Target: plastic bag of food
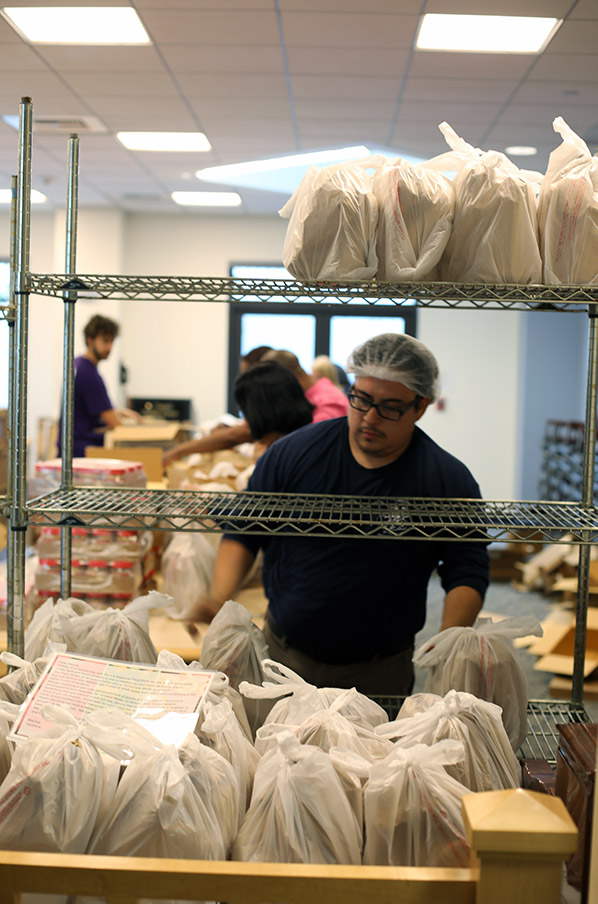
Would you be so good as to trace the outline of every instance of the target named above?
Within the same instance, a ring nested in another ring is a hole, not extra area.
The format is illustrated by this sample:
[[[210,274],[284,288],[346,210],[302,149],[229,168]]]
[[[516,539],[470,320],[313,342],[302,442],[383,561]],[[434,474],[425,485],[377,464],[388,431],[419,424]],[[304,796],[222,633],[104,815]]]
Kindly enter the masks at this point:
[[[243,822],[233,848],[233,860],[295,863],[327,863],[360,864],[363,839],[362,829],[349,803],[329,756],[317,748],[300,744],[290,731],[279,739],[276,749],[260,760],[256,772],[251,803]]]
[[[12,759],[14,746],[12,741],[9,741],[8,736],[15,720],[19,714],[20,706],[16,704],[5,701],[0,701],[0,784],[4,781],[10,770],[12,763]]]
[[[353,692],[348,690],[336,697],[330,705],[312,713],[298,725],[293,726],[294,733],[300,743],[316,746],[327,753],[331,747],[338,747],[355,752],[370,762],[386,757],[392,748],[391,742],[376,735],[370,726],[365,727],[351,721],[342,714],[345,698]],[[290,723],[282,724],[269,721],[257,731],[255,746],[260,753],[264,754],[272,747],[278,737],[288,730]]]
[[[443,281],[462,283],[540,283],[542,278],[542,265],[539,246],[536,192],[542,179],[542,174],[520,169],[501,152],[493,151],[482,152],[461,139],[447,123],[441,123],[439,127],[453,152],[456,172],[453,182],[455,193],[455,208],[452,232],[440,263],[440,276]]]
[[[538,215],[545,284],[581,284],[590,285],[598,283],[598,158],[592,154],[588,146],[567,124],[561,116],[552,121],[554,130],[560,134],[563,143],[550,154],[548,167],[540,187]]]
[[[54,602],[50,597],[36,610],[25,632],[24,658],[30,662],[44,656],[48,642],[66,643],[63,632],[65,621],[95,611],[87,602],[74,598],[60,599]]]
[[[470,865],[470,849],[465,833],[461,811],[462,796],[471,792],[447,773],[445,766],[454,764],[464,757],[463,745],[456,741],[444,740],[430,747],[420,743],[408,748],[394,747],[387,758],[372,765],[369,778],[364,789],[364,808],[365,842],[363,862],[369,865],[420,866],[464,868]]]
[[[400,710],[396,721],[378,727],[375,732],[382,737],[395,740],[397,746],[406,747],[421,743],[431,746],[441,740],[450,739],[459,741],[463,744],[465,755],[463,760],[445,767],[450,775],[473,792],[508,789],[520,786],[520,768],[503,725],[500,707],[467,693],[451,690],[443,697],[429,694],[417,695],[424,698],[423,707],[417,714],[405,717]]]
[[[229,677],[222,672],[215,671],[203,703],[217,704],[227,699],[231,705],[240,728],[249,741],[253,742],[253,735],[248,722],[243,699],[238,691],[230,686]],[[197,660],[187,663],[177,654],[162,649],[158,654],[157,665],[167,669],[198,671],[205,671],[205,667]],[[202,706],[199,713],[196,735],[201,727],[204,716],[204,707]]]
[[[206,595],[210,587],[217,548],[200,533],[182,531],[175,534],[162,556],[163,591],[174,598],[174,604],[168,613],[170,618],[184,619],[189,611],[193,610],[201,598]]]
[[[224,838],[211,800],[204,800],[199,796],[197,783],[183,763],[176,747],[162,744],[148,732],[124,714],[113,711],[108,714],[111,733],[120,733],[129,750],[128,762],[110,806],[96,826],[88,847],[88,853],[122,856],[142,856],[221,860],[227,856],[230,838]],[[202,748],[197,738],[192,735],[186,739],[186,753],[181,757],[185,761],[202,756]],[[206,765],[215,753],[204,747],[208,754],[205,759]],[[221,772],[228,764],[224,761],[219,767]],[[196,765],[192,769],[196,774],[200,768]]]
[[[331,705],[338,697],[342,697],[342,704],[339,712],[350,721],[369,729],[388,721],[388,716],[384,709],[365,695],[353,688],[349,690],[338,688],[319,688],[307,682],[287,666],[270,659],[264,659],[261,664],[264,677],[262,686],[252,685],[248,682],[241,682],[239,689],[243,696],[249,699],[276,701],[265,719],[264,724],[272,722],[283,724],[297,725],[318,710],[324,709]]]
[[[242,732],[229,701],[224,699],[219,704],[204,703],[204,717],[200,728],[196,730],[197,736],[202,743],[219,753],[231,764],[237,778],[239,790],[239,816],[239,826],[250,802],[255,771],[261,754],[258,751]]]
[[[98,815],[115,793],[119,768],[118,760],[104,757],[98,747],[93,724],[83,720],[80,724],[64,710],[49,705],[41,711],[51,713],[54,724],[43,734],[25,740],[15,749],[10,770],[0,788],[0,843],[3,849],[79,853],[85,853]]]
[[[157,652],[149,634],[149,610],[172,605],[172,597],[155,591],[150,591],[147,595],[134,599],[122,609],[109,608],[102,610],[95,609],[77,618],[64,618],[58,613],[57,618],[58,628],[65,640],[68,651],[75,651],[80,654],[124,661],[155,664],[157,657]]]
[[[372,190],[372,180],[366,169],[379,164],[385,159],[379,155],[359,161],[352,161],[323,167],[313,166],[309,168],[295,192],[279,212],[282,217],[290,218],[283,246],[283,264],[292,276],[301,280],[368,280],[375,276],[377,268],[376,247],[377,203]]]
[[[503,722],[513,750],[517,751],[527,734],[527,682],[524,670],[518,659],[512,642],[514,638],[530,635],[542,636],[543,630],[537,618],[531,615],[504,619],[494,622],[490,619],[479,618],[473,627],[453,627],[442,631],[423,644],[413,657],[414,664],[429,669],[424,691],[444,696],[451,689],[468,692],[481,699],[490,701],[501,707]]]
[[[416,164],[397,158],[376,169],[373,179],[373,191],[378,204],[377,252],[378,262],[377,280],[389,282],[431,280],[438,279],[438,264],[451,234],[455,202],[455,194],[451,181],[436,168],[434,161]]]
[[[54,643],[49,641],[46,646],[45,654],[37,658],[32,662],[22,659],[15,654],[5,651],[0,654],[0,661],[14,670],[0,678],[0,699],[12,703],[20,705],[25,699],[27,695],[39,679],[54,652],[66,652],[66,643]]]

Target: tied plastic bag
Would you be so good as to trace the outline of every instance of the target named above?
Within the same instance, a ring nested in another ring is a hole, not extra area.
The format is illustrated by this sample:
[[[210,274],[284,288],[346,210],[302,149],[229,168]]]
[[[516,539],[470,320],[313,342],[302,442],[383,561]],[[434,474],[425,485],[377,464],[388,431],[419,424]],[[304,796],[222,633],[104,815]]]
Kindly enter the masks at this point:
[[[364,728],[369,729],[388,721],[388,716],[384,709],[365,695],[353,688],[349,690],[338,688],[319,688],[308,683],[289,667],[270,659],[264,659],[261,663],[264,679],[262,686],[252,685],[248,682],[241,682],[239,689],[243,696],[248,699],[276,701],[265,719],[264,724],[272,722],[296,726],[312,715],[315,711],[327,708],[338,698],[342,696],[342,703],[338,711],[350,721]]]
[[[12,758],[14,746],[12,741],[9,741],[8,736],[15,720],[19,714],[20,706],[16,704],[5,701],[0,701],[0,784],[4,781],[10,770],[12,763]]]
[[[124,714],[117,711],[104,711],[111,736],[122,739],[123,748],[128,748],[128,762],[111,803],[97,824],[88,846],[88,853],[122,856],[142,856],[221,860],[227,856],[230,845],[230,817],[227,837],[223,835],[214,807],[218,802],[200,797],[201,769],[207,767],[216,754],[201,745],[193,734],[184,741],[185,753],[180,755],[176,747],[162,744],[148,732]],[[237,785],[229,765],[220,757],[219,773],[224,776],[229,769],[229,784]],[[229,787],[229,802],[225,807],[229,817],[230,793],[235,804],[234,814],[236,819],[238,802]],[[195,763],[187,769],[181,760],[188,764],[191,758]],[[204,752],[203,766],[199,765]]]
[[[239,793],[238,828],[250,802],[255,772],[260,755],[258,751],[243,733],[234,715],[232,707],[228,700],[223,699],[219,704],[204,703],[204,717],[200,728],[196,729],[196,734],[201,742],[217,752],[232,765],[237,778]]]
[[[64,638],[68,650],[97,657],[150,664],[156,664],[157,652],[149,634],[149,609],[171,606],[173,601],[170,596],[151,590],[147,595],[133,600],[122,609],[93,610],[77,618],[64,618],[57,612],[58,629]]]
[[[291,732],[286,732],[272,752],[260,760],[256,772],[251,803],[243,822],[233,848],[233,860],[295,863],[327,863],[360,864],[363,839],[362,829],[349,803],[329,756],[317,748],[301,745]]]
[[[204,699],[204,703],[217,704],[227,699],[231,705],[240,728],[249,741],[253,742],[253,736],[248,721],[243,700],[239,692],[230,686],[230,682],[227,675],[222,672],[215,672],[207,693]],[[177,654],[165,650],[158,652],[157,665],[162,668],[183,671],[205,671],[204,666],[197,660],[187,663]],[[204,707],[202,706],[199,713],[196,729],[196,734],[201,727],[204,716]]]
[[[357,693],[353,688],[341,694],[327,707],[314,712],[294,728],[294,733],[300,743],[315,746],[327,753],[332,747],[340,747],[358,754],[369,762],[386,757],[392,748],[391,742],[376,735],[371,727],[366,728],[350,721],[342,713],[346,699]],[[288,730],[289,724],[278,724],[270,721],[257,731],[255,747],[263,755],[276,743],[276,739]]]
[[[174,598],[174,605],[168,613],[169,617],[175,619],[184,619],[187,613],[194,610],[201,597],[207,594],[210,586],[217,549],[203,534],[183,531],[176,533],[164,552],[162,558],[163,591]]]
[[[30,623],[25,632],[25,641],[24,658],[30,662],[44,656],[48,642],[66,643],[63,631],[65,620],[78,617],[96,611],[87,603],[75,598],[59,599],[56,603],[49,597],[34,613]]]
[[[115,793],[119,768],[118,760],[103,756],[99,748],[93,720],[83,720],[80,724],[66,711],[54,706],[47,706],[42,709],[42,716],[51,718],[54,724],[44,733],[21,742],[15,750],[11,768],[0,788],[0,843],[4,849],[76,853],[85,853],[98,815]]]
[[[598,283],[598,158],[592,155],[588,146],[567,124],[561,116],[553,120],[553,128],[562,138],[562,144],[550,154],[547,170],[540,187],[538,215],[545,284],[581,284],[590,285]]]
[[[364,793],[365,844],[363,862],[368,865],[419,866],[462,868],[469,866],[470,852],[461,815],[461,797],[470,791],[449,775],[444,767],[457,762],[464,756],[463,745],[457,741],[443,740],[431,747],[420,744],[407,748],[395,747],[387,758],[372,765]]]
[[[366,169],[380,164],[385,159],[379,154],[369,158],[323,167],[311,166],[292,196],[279,212],[280,216],[290,218],[285,237],[282,257],[285,268],[296,278],[302,280],[368,280],[375,276],[377,268],[376,247],[377,203],[372,190],[372,180]]]
[[[451,689],[468,692],[481,699],[490,701],[501,707],[503,723],[513,750],[517,751],[527,734],[527,683],[524,670],[516,655],[512,642],[513,638],[531,635],[542,636],[543,630],[537,618],[532,615],[505,619],[496,622],[480,617],[473,627],[455,627],[444,630],[422,645],[413,658],[414,664],[429,669],[424,691],[444,696]]]
[[[443,281],[467,283],[540,283],[542,278],[542,266],[539,247],[536,193],[542,179],[540,173],[520,169],[502,153],[495,151],[484,152],[471,146],[456,134],[445,121],[439,127],[453,152],[446,155],[447,164],[451,157],[456,173],[453,182],[455,193],[455,207],[453,229],[440,263],[440,276]]]
[[[21,658],[15,654],[5,651],[0,654],[0,660],[6,665],[14,670],[0,679],[0,699],[11,703],[20,705],[37,682],[54,652],[66,652],[66,644],[49,642],[46,646],[45,654],[31,662]]]
[[[415,695],[404,702],[396,721],[376,728],[376,733],[382,737],[396,739],[397,746],[406,747],[421,743],[431,746],[441,740],[450,739],[459,741],[463,744],[465,756],[463,760],[445,767],[450,775],[473,792],[497,790],[519,787],[520,783],[520,769],[502,722],[500,708],[494,704],[481,700],[469,693],[451,690],[444,697],[428,694]]]
[[[373,189],[378,205],[377,251],[378,263],[378,280],[391,282],[433,280],[438,278],[437,267],[451,234],[455,202],[454,187],[447,177],[437,170],[435,160],[419,164],[412,164],[398,157],[375,170],[373,181]]]

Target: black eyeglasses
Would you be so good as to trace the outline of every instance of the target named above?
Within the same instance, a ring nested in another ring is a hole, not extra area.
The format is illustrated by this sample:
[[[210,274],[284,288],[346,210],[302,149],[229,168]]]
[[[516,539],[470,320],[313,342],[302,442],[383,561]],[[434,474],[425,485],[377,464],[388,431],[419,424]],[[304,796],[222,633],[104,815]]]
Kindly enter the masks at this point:
[[[377,403],[375,403],[369,399],[355,394],[349,394],[348,399],[352,408],[364,413],[368,412],[371,408],[375,408],[378,414],[381,418],[393,421],[399,421],[404,414],[410,409],[418,406],[421,397],[417,396],[401,410],[393,406]]]

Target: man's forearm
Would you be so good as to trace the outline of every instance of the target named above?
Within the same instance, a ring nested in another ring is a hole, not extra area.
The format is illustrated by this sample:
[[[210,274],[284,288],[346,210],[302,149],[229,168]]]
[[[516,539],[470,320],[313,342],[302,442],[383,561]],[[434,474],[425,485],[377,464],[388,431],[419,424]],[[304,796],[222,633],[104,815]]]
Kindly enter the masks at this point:
[[[445,600],[441,630],[451,627],[460,626],[472,626],[483,604],[482,598],[478,591],[468,586],[463,585],[453,588],[447,593]]]
[[[251,441],[251,436],[248,425],[244,423],[224,428],[200,438],[182,443],[167,451],[163,458],[165,465],[192,454],[216,451],[231,448],[242,443]]]

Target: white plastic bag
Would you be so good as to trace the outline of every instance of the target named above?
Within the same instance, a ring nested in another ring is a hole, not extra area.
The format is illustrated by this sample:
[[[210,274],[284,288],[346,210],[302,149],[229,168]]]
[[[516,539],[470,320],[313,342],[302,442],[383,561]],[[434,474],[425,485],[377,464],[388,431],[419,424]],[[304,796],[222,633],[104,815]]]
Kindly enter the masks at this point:
[[[149,609],[171,606],[172,597],[155,591],[151,591],[146,595],[133,600],[122,609],[93,610],[77,618],[67,618],[57,615],[58,628],[65,640],[68,650],[82,654],[117,660],[153,664],[157,661],[157,652],[149,634]]]
[[[342,703],[339,712],[352,722],[365,728],[370,728],[388,721],[388,716],[384,709],[368,697],[352,688],[348,694],[347,689],[335,688],[319,688],[307,682],[289,667],[270,659],[264,659],[261,663],[264,679],[262,686],[252,685],[248,682],[241,682],[239,689],[243,696],[249,699],[276,701],[265,719],[264,724],[272,722],[297,726],[316,711],[329,707],[338,697],[342,697]]]
[[[89,604],[76,598],[60,599],[55,603],[50,597],[36,610],[25,632],[25,659],[31,662],[43,656],[48,642],[65,643],[65,638],[63,632],[65,621],[95,611]]]
[[[443,281],[465,283],[540,283],[542,278],[542,266],[539,247],[536,190],[542,179],[541,173],[521,170],[501,152],[493,151],[482,152],[461,139],[446,122],[438,126],[452,149],[456,172],[453,182],[455,193],[455,209],[452,233],[440,263],[440,276]]]
[[[463,756],[463,746],[457,741],[443,740],[431,747],[419,744],[409,748],[395,747],[387,758],[372,765],[364,793],[365,844],[363,862],[369,865],[416,866],[460,868],[468,867],[470,863],[470,849],[466,838],[461,811],[461,798],[470,791],[446,773],[445,766],[459,761]]]
[[[3,849],[79,853],[85,853],[98,814],[115,792],[118,775],[118,760],[105,759],[96,745],[93,726],[84,721],[80,724],[65,711],[53,706],[46,709],[52,712],[54,724],[46,733],[23,741],[15,750],[11,768],[0,788],[0,843]]]
[[[501,707],[503,722],[513,750],[517,750],[527,735],[527,683],[524,670],[517,658],[511,639],[529,635],[542,636],[543,631],[537,617],[531,615],[504,619],[496,622],[480,617],[473,627],[455,627],[444,630],[422,645],[413,658],[414,664],[429,669],[424,691],[444,696],[451,689],[468,692],[481,699],[490,701]]]
[[[548,167],[540,187],[538,216],[544,272],[543,280],[545,284],[581,284],[590,285],[598,283],[598,158],[592,154],[586,143],[569,127],[562,117],[557,117],[553,122],[553,129],[560,134],[563,143],[550,154]]]
[[[451,234],[455,202],[454,186],[447,177],[436,169],[434,162],[414,164],[397,157],[375,170],[373,181],[373,189],[378,205],[377,251],[378,263],[377,280],[389,282],[431,280],[438,279],[437,267]]]
[[[54,652],[66,652],[66,644],[49,642],[47,643],[45,654],[30,662],[19,657],[15,654],[5,651],[0,654],[0,661],[14,670],[0,679],[0,699],[19,705],[24,702],[27,695],[39,679]]]
[[[508,789],[520,786],[520,769],[502,722],[500,707],[465,692],[451,690],[443,697],[427,694],[413,696],[423,698],[421,710],[412,716],[402,716],[403,708],[410,712],[409,698],[405,701],[396,721],[378,727],[375,733],[382,737],[396,739],[397,746],[406,747],[421,743],[431,746],[441,740],[450,739],[459,741],[463,744],[465,756],[463,760],[445,767],[448,773],[473,792]]]
[[[219,826],[211,801],[201,800],[196,781],[199,768],[196,764],[191,771],[182,762],[177,747],[162,744],[143,728],[123,714],[115,711],[108,714],[113,721],[112,733],[121,733],[123,740],[129,747],[129,759],[109,808],[98,823],[88,846],[88,853],[122,856],[142,856],[221,860],[227,856],[229,838],[225,839]],[[202,752],[199,740],[192,735],[185,740],[186,753],[181,758],[188,763],[190,757],[196,760]],[[228,765],[224,760],[220,766],[225,772]],[[215,752],[203,749],[213,757]]]
[[[369,280],[377,273],[376,246],[377,205],[367,168],[378,164],[385,159],[379,155],[364,160],[335,164],[322,168],[315,166],[309,168],[295,192],[279,212],[282,217],[290,218],[283,246],[283,264],[290,274],[301,280]]]
[[[204,703],[204,717],[200,728],[195,731],[201,742],[217,752],[227,760],[233,768],[238,781],[239,797],[238,827],[240,825],[250,801],[255,771],[260,757],[259,752],[242,732],[229,701],[224,699],[219,704]]]
[[[208,591],[210,586],[217,549],[203,534],[182,531],[175,534],[163,553],[161,566],[164,592],[172,596],[175,602],[168,614],[170,618],[184,619],[189,611],[193,611],[199,601]]]
[[[234,845],[233,860],[295,863],[327,863],[360,864],[363,839],[362,829],[350,805],[330,758],[319,749],[300,744],[290,731],[279,740],[277,748],[261,759],[256,771],[252,800]]]

